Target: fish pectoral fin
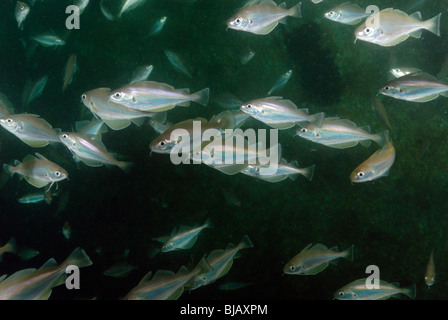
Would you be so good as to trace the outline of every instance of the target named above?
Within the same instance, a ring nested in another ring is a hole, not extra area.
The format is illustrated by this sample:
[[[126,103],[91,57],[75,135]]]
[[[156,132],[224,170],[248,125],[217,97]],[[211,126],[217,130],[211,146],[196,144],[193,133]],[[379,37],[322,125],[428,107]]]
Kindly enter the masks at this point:
[[[278,22],[275,22],[261,29],[256,32],[253,32],[260,35],[265,35],[270,33],[278,24]]]
[[[82,162],[88,166],[93,167],[99,167],[103,166],[103,163],[101,162],[88,159],[79,158]]]
[[[422,29],[418,30],[410,34],[410,36],[415,38],[420,39],[422,34]]]
[[[47,290],[44,294],[42,294],[39,298],[39,300],[48,300],[52,292],[52,289]]]
[[[175,291],[172,295],[167,298],[167,300],[177,300],[182,294],[184,290],[184,287],[183,286],[181,287]]]
[[[311,269],[306,272],[307,275],[314,275],[319,273],[328,267],[329,264],[330,263],[326,262]]]

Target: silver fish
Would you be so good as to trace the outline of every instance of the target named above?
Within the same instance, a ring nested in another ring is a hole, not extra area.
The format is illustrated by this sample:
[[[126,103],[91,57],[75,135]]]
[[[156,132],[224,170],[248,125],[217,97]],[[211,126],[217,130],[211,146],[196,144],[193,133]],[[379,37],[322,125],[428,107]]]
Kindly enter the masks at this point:
[[[53,34],[49,33],[45,33],[32,37],[31,39],[35,40],[36,42],[45,47],[54,47],[61,46],[65,45],[65,41],[59,37]]]
[[[16,254],[18,249],[17,246],[16,241],[14,237],[11,237],[6,244],[0,247],[0,263],[3,259],[4,252],[5,253],[11,253]],[[2,278],[0,276],[0,283]]]
[[[47,159],[39,153],[35,153],[36,157],[29,155],[24,158],[22,163],[16,160],[13,166],[7,164],[3,164],[4,170],[12,176],[16,173],[24,177],[27,182],[37,188],[41,188],[50,184],[49,188],[45,190],[50,190],[53,184],[68,178],[68,174],[67,171],[55,163]]]
[[[188,89],[176,89],[170,85],[153,81],[140,81],[120,88],[109,93],[109,102],[120,104],[128,108],[144,111],[159,112],[166,111],[172,109],[176,106],[181,106],[188,107],[191,101],[193,101],[201,105],[205,106],[208,104],[209,96],[209,88],[206,88],[194,93],[190,94]]]
[[[74,75],[78,68],[77,65],[77,56],[74,54],[69,57],[69,58],[66,64],[65,73],[64,73],[62,90],[64,93],[68,85],[72,82],[73,78]]]
[[[176,71],[183,73],[189,77],[191,80],[192,78],[192,76],[183,62],[179,55],[170,50],[165,49],[164,52],[169,61]]]
[[[27,107],[31,101],[32,101],[40,96],[45,88],[48,80],[48,76],[46,75],[45,75],[33,83],[29,82],[28,80],[26,84],[22,95],[22,101],[23,107]]]
[[[354,25],[359,23],[365,18],[372,14],[363,9],[358,5],[347,2],[334,7],[328,11],[324,13],[324,17],[330,20],[341,23],[350,25]]]
[[[34,114],[13,114],[15,115],[10,115],[0,118],[0,125],[25,143],[32,147],[43,147],[49,144],[49,142],[60,142],[58,136],[58,130],[53,129],[51,125],[45,120]]]
[[[159,34],[162,30],[167,20],[167,18],[165,15],[158,20],[156,22],[151,29],[149,33],[149,36],[155,36]]]
[[[25,3],[21,1],[17,1],[15,11],[15,16],[16,20],[18,23],[18,28],[22,30],[24,29],[24,25],[23,24],[30,11],[30,6]]]
[[[425,73],[412,73],[405,76],[394,79],[380,89],[378,93],[397,99],[415,102],[427,102],[436,99],[440,95],[448,97],[448,82],[438,80],[432,75]]]
[[[147,79],[153,70],[153,65],[144,65],[146,66],[141,66],[136,69],[133,74],[131,79],[130,84],[141,81],[143,81],[147,80]]]
[[[277,90],[282,87],[288,82],[292,75],[292,70],[288,70],[283,74],[282,75],[268,92],[267,94],[270,95],[276,90]]]
[[[66,268],[70,265],[74,265],[80,268],[92,265],[92,262],[84,250],[78,247],[69,255],[65,261],[58,265],[56,261],[52,258],[42,265],[39,269],[31,268],[18,271],[8,277],[4,276],[0,277],[0,300],[47,300],[50,296],[52,292],[52,288],[58,285],[65,283],[63,280],[66,275]]]
[[[393,130],[389,120],[388,117],[387,113],[384,106],[380,100],[375,96],[374,95],[371,99],[371,104],[372,108],[375,112],[382,120],[386,125],[389,130],[389,132],[392,132]]]
[[[395,78],[397,78],[413,73],[422,72],[420,69],[411,67],[399,67],[395,68],[391,68],[390,72]]]
[[[75,159],[83,162],[87,165],[93,167],[97,167],[105,165],[113,165],[117,166],[127,173],[128,173],[134,164],[131,162],[117,161],[107,150],[103,143],[97,139],[97,136],[92,136],[71,132],[64,132],[59,135],[61,141],[72,153]]]
[[[313,115],[308,115],[308,109],[298,109],[296,105],[291,101],[278,96],[273,96],[260,99],[251,100],[241,106],[241,111],[242,111],[256,119],[276,129],[288,129],[294,127],[295,125],[307,122],[315,123],[319,128],[324,118],[325,114],[321,112]]]
[[[440,37],[440,21],[441,13],[434,17],[426,21],[422,21],[422,17],[420,12],[416,12],[412,15],[408,15],[400,10],[388,8],[372,15],[361,25],[354,32],[356,39],[357,39],[382,46],[394,46],[405,41],[411,36],[415,38],[420,38],[423,29],[427,30]]]
[[[121,17],[124,13],[136,8],[142,5],[147,1],[145,0],[123,0],[123,2],[122,6],[118,15],[118,17]]]
[[[278,165],[275,173],[262,175],[260,172],[260,167],[256,165],[250,165],[245,169],[241,171],[244,174],[266,181],[274,183],[277,182],[282,181],[288,178],[294,181],[296,180],[298,175],[304,176],[307,180],[311,181],[314,175],[315,166],[314,164],[310,166],[303,168],[299,168],[298,161],[293,161],[288,163],[283,157]]]
[[[368,279],[364,278],[354,281],[341,288],[334,293],[334,298],[340,300],[383,300],[401,294],[407,295],[410,299],[415,299],[416,295],[416,285],[414,284],[410,286],[404,288],[400,288],[398,283],[389,283],[380,279],[379,288],[368,288],[367,285]]]
[[[280,23],[285,23],[285,18],[289,16],[299,18],[301,18],[301,2],[289,9],[285,9],[285,3],[278,5],[272,0],[262,0],[250,4],[239,11],[227,21],[228,28],[236,30],[248,32],[260,35],[264,35],[268,34]]]
[[[248,47],[247,52],[245,52],[241,58],[240,62],[244,65],[248,63],[254,57],[256,53],[255,51],[249,48]]]

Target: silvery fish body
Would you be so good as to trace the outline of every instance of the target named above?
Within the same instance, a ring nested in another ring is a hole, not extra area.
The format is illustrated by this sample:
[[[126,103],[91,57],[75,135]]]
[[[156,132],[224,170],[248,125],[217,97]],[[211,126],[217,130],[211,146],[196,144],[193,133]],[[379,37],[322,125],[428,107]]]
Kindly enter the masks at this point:
[[[267,94],[270,95],[276,90],[284,86],[288,82],[291,77],[292,73],[292,70],[288,70],[282,75],[274,85],[268,92]]]
[[[422,72],[420,69],[411,67],[399,67],[395,68],[392,68],[390,71],[395,78],[398,78],[409,74],[418,72]]]
[[[416,296],[416,285],[414,284],[408,287],[402,288],[401,289],[397,283],[389,283],[383,280],[379,280],[379,288],[375,288],[371,283],[371,279],[363,278],[354,281],[350,283],[338,290],[334,294],[334,298],[340,300],[384,300],[394,296],[398,296],[400,294],[404,294],[413,300]],[[368,287],[367,284],[368,283],[373,287]]]
[[[164,50],[164,52],[169,61],[176,71],[183,73],[189,77],[191,80],[192,78],[192,76],[183,62],[179,55],[170,50]]]
[[[59,37],[53,34],[45,33],[46,34],[41,34],[33,37],[31,38],[40,44],[45,47],[50,47],[61,46],[65,45],[65,41]]]
[[[301,8],[301,2],[289,9],[285,9],[285,3],[278,5],[272,0],[263,0],[259,1],[255,1],[239,11],[227,21],[228,28],[236,30],[248,32],[260,35],[265,35],[269,33],[280,23],[284,23],[284,19],[289,16],[299,18],[301,17],[300,6]]]
[[[77,70],[77,56],[74,54],[69,57],[69,58],[66,64],[65,72],[64,73],[62,91],[64,92],[69,84],[72,82],[73,78],[74,75]]]
[[[22,30],[23,30],[24,27],[23,24],[30,11],[30,6],[25,3],[21,1],[17,1],[15,11],[15,16],[16,20],[18,23],[18,28]]]
[[[142,5],[147,1],[145,0],[123,0],[123,2],[122,6],[118,15],[118,17],[121,17],[123,13],[124,13],[131,10],[136,8]]]
[[[167,18],[165,15],[158,20],[157,21],[153,26],[149,34],[149,36],[155,36],[159,34],[162,30],[167,20]]]
[[[134,71],[132,78],[130,82],[131,84],[136,82],[143,81],[147,80],[147,79],[153,70],[153,65],[147,65],[139,67]]]
[[[356,4],[353,4],[348,2],[339,5],[331,9],[324,14],[324,17],[330,20],[341,23],[351,25],[357,24],[361,22],[365,18],[372,14],[363,9]]]

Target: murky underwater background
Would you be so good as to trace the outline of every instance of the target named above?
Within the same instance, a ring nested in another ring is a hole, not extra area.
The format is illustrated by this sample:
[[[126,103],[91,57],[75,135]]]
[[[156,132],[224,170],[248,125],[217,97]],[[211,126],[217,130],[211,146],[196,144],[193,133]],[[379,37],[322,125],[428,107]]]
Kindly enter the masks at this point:
[[[396,133],[393,139],[397,155],[389,176],[372,182],[351,184],[349,174],[376,150],[376,145],[339,150],[312,143],[294,135],[294,129],[278,132],[284,156],[288,161],[297,160],[301,167],[317,164],[312,182],[302,178],[270,183],[239,174],[230,176],[203,165],[173,165],[168,155],[150,154],[148,145],[158,134],[147,124],[105,133],[102,140],[108,149],[136,163],[128,175],[118,168],[92,167],[75,163],[70,153],[62,144],[33,149],[2,128],[0,135],[0,163],[10,163],[38,151],[70,172],[69,180],[59,183],[60,195],[50,204],[19,204],[17,198],[36,189],[16,176],[6,181],[0,190],[0,247],[13,236],[18,243],[40,251],[39,255],[29,260],[20,260],[16,255],[5,254],[0,265],[0,274],[10,274],[25,268],[38,268],[52,256],[60,263],[78,246],[85,250],[93,262],[92,266],[81,269],[81,290],[67,290],[64,285],[54,288],[50,299],[118,299],[124,297],[148,271],[163,269],[177,271],[183,265],[189,266],[214,249],[225,249],[229,243],[237,244],[247,233],[255,247],[241,251],[228,274],[214,283],[183,294],[179,299],[205,300],[234,299],[329,300],[336,290],[352,281],[366,276],[367,265],[378,265],[382,279],[405,286],[417,283],[417,299],[447,299],[448,278],[446,272],[448,245],[447,190],[448,184],[447,168],[448,100],[444,96],[426,103],[415,103],[381,97]],[[344,1],[325,0],[318,5],[302,0],[302,19],[289,19],[268,35],[262,36],[226,29],[226,20],[245,2],[240,0],[151,0],[116,21],[109,21],[101,14],[99,1],[92,0],[81,17],[80,30],[65,30],[66,8],[72,1],[46,0],[33,6],[23,31],[18,29],[14,16],[15,1],[1,1],[0,9],[0,90],[14,105],[15,111],[39,114],[55,127],[70,132],[76,121],[93,117],[80,101],[82,92],[101,87],[117,88],[125,84],[136,67],[147,64],[155,66],[149,79],[196,91],[209,86],[212,99],[220,93],[231,92],[243,101],[263,97],[282,73],[291,68],[294,76],[276,93],[315,113],[323,111],[327,115],[350,119],[360,126],[370,125],[374,133],[387,128],[370,107],[370,99],[387,80],[393,56],[400,65],[416,67],[434,75],[440,71],[448,53],[448,2],[440,0],[422,1],[356,1],[362,8],[370,4],[404,10],[415,4],[426,20],[442,11],[442,38],[424,31],[422,39],[410,39],[394,47],[382,47],[354,40],[354,27],[332,22],[322,16],[326,10]],[[355,244],[354,262],[342,260],[314,276],[282,276],[283,265],[310,243],[320,243],[343,250]],[[209,217],[215,228],[203,230],[193,248],[150,256],[159,243],[152,238],[169,235],[176,226],[202,224]],[[29,36],[50,30],[68,37],[66,45],[56,49],[40,47],[29,58],[22,42],[30,44]],[[173,123],[200,116],[208,119],[225,109],[211,102],[206,108],[194,103],[188,108],[178,107],[168,112],[168,121]],[[22,92],[27,79],[36,79],[44,75],[50,76],[44,93],[25,108],[21,107]],[[80,70],[63,95],[61,90],[63,73],[67,59],[75,52]],[[172,68],[164,53],[165,48],[180,54],[194,75],[192,80]],[[106,277],[103,272],[121,259],[138,268],[123,278]],[[423,279],[427,262],[433,249],[436,266],[436,282],[428,291]],[[169,19],[159,36],[146,38],[151,27],[163,15]],[[252,284],[238,290],[224,291],[218,288],[220,284],[238,281]],[[257,53],[246,66],[239,62],[248,46]],[[233,192],[242,203],[239,207],[225,200],[224,192]],[[268,128],[253,119],[245,127]],[[62,231],[64,224],[72,229],[68,240]],[[286,0],[287,8],[297,1]]]

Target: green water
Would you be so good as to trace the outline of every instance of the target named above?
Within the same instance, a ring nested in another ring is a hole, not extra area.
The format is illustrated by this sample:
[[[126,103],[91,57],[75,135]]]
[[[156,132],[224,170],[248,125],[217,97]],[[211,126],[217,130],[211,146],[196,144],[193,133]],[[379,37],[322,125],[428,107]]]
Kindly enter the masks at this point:
[[[278,300],[331,299],[335,291],[350,282],[367,276],[365,270],[368,265],[377,265],[381,271],[381,279],[405,286],[416,283],[418,299],[447,299],[446,256],[448,231],[446,196],[448,188],[446,135],[448,131],[447,98],[441,97],[428,103],[415,103],[381,97],[396,134],[393,138],[397,158],[388,176],[368,183],[352,184],[348,176],[362,162],[377,150],[377,145],[340,150],[318,145],[295,136],[293,129],[278,132],[284,156],[288,161],[298,160],[300,166],[317,165],[312,182],[302,178],[269,183],[240,174],[229,176],[204,165],[173,165],[168,155],[150,154],[148,144],[158,136],[148,124],[105,133],[102,140],[108,149],[136,163],[128,175],[117,168],[93,167],[75,163],[69,151],[61,144],[37,149],[29,147],[2,128],[0,135],[0,163],[10,163],[38,151],[69,171],[69,180],[59,183],[60,194],[49,207],[46,203],[31,205],[18,204],[17,197],[37,190],[16,176],[8,180],[0,190],[0,247],[13,235],[19,243],[40,251],[33,259],[24,261],[6,253],[0,265],[0,274],[9,274],[25,268],[38,268],[51,257],[61,263],[75,247],[83,247],[94,264],[81,270],[81,290],[67,290],[63,285],[53,289],[50,299],[118,299],[124,297],[147,272],[162,269],[176,271],[183,265],[190,266],[214,249],[225,249],[229,243],[237,244],[246,233],[254,244],[254,248],[242,250],[228,274],[214,283],[183,294],[179,299],[274,299]],[[426,1],[419,9],[426,20],[442,11],[442,36],[438,37],[425,31],[421,40],[412,38],[394,47],[382,47],[354,40],[354,27],[323,19],[323,12],[343,1],[324,1],[318,5],[302,0],[302,19],[289,19],[264,36],[226,29],[226,21],[243,2],[234,0],[200,0],[190,3],[180,0],[149,0],[142,6],[126,13],[118,21],[109,21],[101,14],[99,2],[92,0],[81,17],[80,30],[65,30],[65,9],[72,1],[47,0],[32,7],[23,31],[18,30],[14,15],[15,0],[0,3],[0,91],[10,99],[17,113],[25,112],[39,114],[55,127],[70,131],[77,120],[93,118],[80,101],[81,93],[100,87],[117,88],[125,84],[136,67],[147,64],[155,66],[149,79],[196,91],[209,86],[212,97],[229,91],[244,101],[263,97],[282,73],[292,68],[294,76],[276,93],[309,110],[352,120],[360,126],[370,125],[374,133],[385,130],[385,125],[370,107],[370,99],[388,79],[392,54],[401,65],[417,67],[435,76],[440,70],[448,52],[447,3],[441,0]],[[282,276],[283,265],[310,243],[320,243],[343,250],[355,244],[354,262],[342,260],[314,276]],[[192,249],[149,256],[159,244],[151,239],[169,234],[176,227],[203,223],[208,217],[214,222],[214,229],[205,229]],[[31,45],[30,35],[50,30],[68,36],[66,45],[56,49],[39,47],[29,59],[20,39]],[[168,112],[168,121],[174,123],[199,116],[207,118],[224,110],[215,104],[203,107],[193,103],[189,108],[178,107]],[[23,88],[27,79],[36,79],[46,74],[50,77],[42,95],[25,108],[21,106]],[[124,278],[105,277],[102,272],[121,259],[125,250],[130,250],[126,260],[137,268]],[[80,70],[63,95],[61,89],[65,62],[75,52]],[[181,55],[193,75],[193,80],[173,69],[164,55],[163,49],[169,49]],[[427,262],[434,249],[437,276],[435,283],[428,291],[423,279]],[[169,19],[158,37],[145,38],[151,27],[163,15]],[[231,292],[217,289],[220,284],[231,281],[250,282],[250,286]],[[410,6],[410,0],[376,2],[380,8],[392,7],[404,10]],[[234,192],[242,202],[241,206],[233,206],[224,199],[223,188]],[[257,53],[247,65],[241,65],[240,58],[248,46]],[[60,231],[67,221],[73,231],[67,240]],[[244,128],[268,128],[253,118]],[[61,209],[62,194],[66,194],[67,205]],[[288,9],[297,2],[286,0]],[[370,1],[357,1],[363,8]]]

